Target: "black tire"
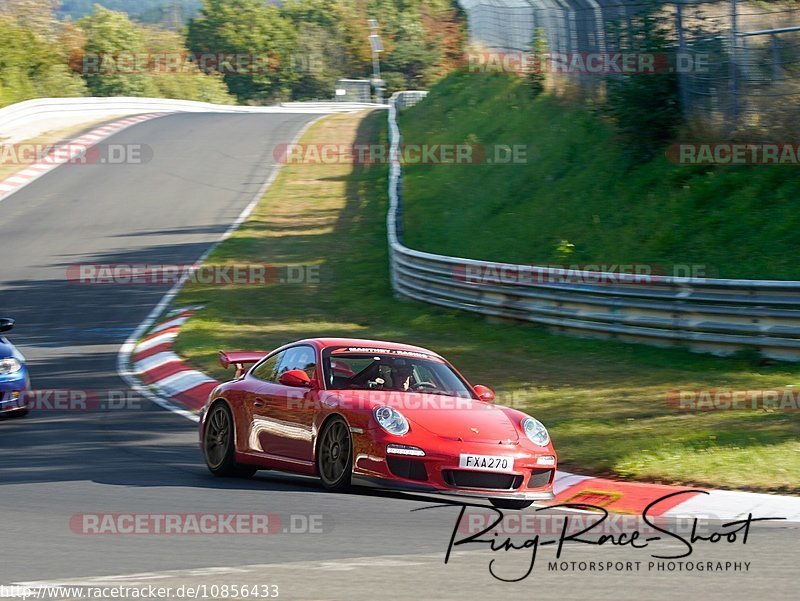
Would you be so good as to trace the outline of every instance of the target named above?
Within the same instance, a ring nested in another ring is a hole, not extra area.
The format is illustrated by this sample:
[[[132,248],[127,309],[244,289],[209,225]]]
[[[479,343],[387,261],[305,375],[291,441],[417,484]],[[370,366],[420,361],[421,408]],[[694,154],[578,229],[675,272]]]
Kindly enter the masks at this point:
[[[226,402],[219,401],[210,408],[206,421],[203,439],[203,452],[206,464],[210,472],[216,476],[223,477],[234,477],[249,478],[257,471],[255,467],[237,464],[234,459],[235,455],[234,444],[234,424],[232,414]]]
[[[346,490],[351,485],[352,469],[352,439],[348,425],[342,417],[334,417],[326,423],[321,432],[317,452],[317,471],[324,487],[329,490],[340,492]]]
[[[491,498],[490,501],[494,506],[500,509],[521,510],[526,508],[532,505],[533,501],[525,500],[508,499],[498,498]]]

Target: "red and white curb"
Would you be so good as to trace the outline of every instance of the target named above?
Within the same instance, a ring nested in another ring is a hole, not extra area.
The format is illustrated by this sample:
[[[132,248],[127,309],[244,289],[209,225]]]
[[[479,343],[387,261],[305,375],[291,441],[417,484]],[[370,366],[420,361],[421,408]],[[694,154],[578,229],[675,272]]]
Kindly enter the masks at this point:
[[[203,406],[210,393],[219,383],[205,374],[191,368],[176,354],[172,350],[172,346],[182,326],[197,309],[188,309],[172,315],[151,329],[149,333],[136,346],[132,354],[133,374],[156,393],[172,400],[190,413],[197,413]]]
[[[782,517],[783,521],[800,522],[800,497],[747,492],[707,489],[700,490],[701,487],[665,485],[622,481],[558,472],[555,484],[556,500],[548,504],[569,503],[585,503],[603,507],[612,512],[639,515],[653,502],[673,493],[684,491],[694,491],[673,496],[658,503],[648,510],[648,516],[699,517],[724,520],[745,519],[750,513],[755,517]]]
[[[698,490],[693,487],[630,482],[574,474],[558,471],[554,487],[556,499],[548,504],[579,503],[600,506],[613,513],[640,515],[653,502],[673,493],[692,491],[665,499],[648,510],[649,516],[692,517],[727,520],[744,519],[751,513],[754,517],[783,517],[785,521],[800,522],[800,497],[796,497],[723,490]],[[190,367],[171,349],[181,327],[199,308],[175,311],[156,326],[136,345],[132,356],[135,375],[158,394],[167,397],[190,413],[196,414],[203,406],[210,393],[220,382]]]
[[[69,142],[58,144],[41,160],[29,166],[0,182],[0,202],[8,197],[59,166],[74,161],[85,154],[86,150],[115,134],[131,126],[168,114],[169,113],[147,113],[130,117],[113,122],[92,130],[81,136]]]

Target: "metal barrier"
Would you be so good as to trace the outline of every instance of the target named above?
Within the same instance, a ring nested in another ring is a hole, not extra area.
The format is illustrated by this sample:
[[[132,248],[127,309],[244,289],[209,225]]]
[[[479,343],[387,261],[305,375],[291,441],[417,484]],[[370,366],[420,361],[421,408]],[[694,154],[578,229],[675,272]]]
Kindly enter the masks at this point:
[[[699,351],[725,355],[744,348],[757,349],[765,357],[794,361],[800,360],[800,281],[789,281],[683,278],[589,271],[580,271],[499,263],[445,256],[410,249],[402,243],[402,169],[399,157],[400,133],[397,121],[398,110],[419,101],[424,94],[399,92],[392,96],[389,105],[390,152],[389,205],[387,220],[392,287],[397,293],[419,301],[478,313],[495,318],[531,322],[544,325],[554,332],[616,339],[662,346],[680,346]]]

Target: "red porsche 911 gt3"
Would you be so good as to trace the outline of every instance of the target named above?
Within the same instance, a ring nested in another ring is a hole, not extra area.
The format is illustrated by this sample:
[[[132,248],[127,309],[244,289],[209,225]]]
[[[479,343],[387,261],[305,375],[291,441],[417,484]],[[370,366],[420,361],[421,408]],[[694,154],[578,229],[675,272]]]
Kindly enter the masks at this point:
[[[251,476],[257,469],[273,469],[318,476],[327,489],[338,491],[355,484],[384,488],[488,498],[497,508],[522,509],[536,500],[552,499],[557,457],[545,426],[533,417],[513,409],[493,404],[494,392],[481,385],[472,386],[443,357],[423,348],[397,343],[350,339],[308,339],[289,344],[270,352],[220,352],[223,367],[236,366],[236,378],[215,388],[204,407],[200,424],[200,442],[209,471],[218,476]]]

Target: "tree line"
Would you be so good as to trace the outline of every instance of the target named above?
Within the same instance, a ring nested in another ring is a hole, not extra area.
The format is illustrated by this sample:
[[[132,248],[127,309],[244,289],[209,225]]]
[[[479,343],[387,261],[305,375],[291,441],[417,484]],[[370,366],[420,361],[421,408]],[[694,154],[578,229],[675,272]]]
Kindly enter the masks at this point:
[[[384,48],[381,58],[382,75],[389,90],[426,87],[458,65],[465,40],[465,19],[454,0],[288,0],[275,4],[261,0],[203,0],[196,15],[176,28],[133,20],[128,14],[95,4],[87,15],[73,20],[59,12],[60,0],[0,0],[0,106],[36,97],[103,96],[150,96],[223,103],[266,104],[289,100],[324,99],[332,97],[335,80],[342,77],[367,78],[372,72],[368,18],[378,19]]]

